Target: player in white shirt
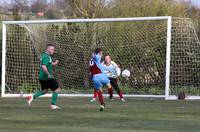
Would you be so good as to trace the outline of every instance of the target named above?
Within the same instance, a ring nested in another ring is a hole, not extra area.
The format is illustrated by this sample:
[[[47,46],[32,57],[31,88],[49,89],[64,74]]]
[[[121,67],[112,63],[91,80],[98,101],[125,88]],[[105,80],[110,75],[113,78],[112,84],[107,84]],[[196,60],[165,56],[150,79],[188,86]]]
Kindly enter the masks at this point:
[[[115,70],[111,70],[114,72],[105,71],[105,72],[108,76],[111,84],[112,86],[115,90],[119,96],[121,101],[125,102],[125,99],[123,97],[122,91],[119,87],[118,82],[118,77],[120,76],[121,72],[121,71],[118,65],[113,61],[111,59],[110,55],[106,55],[105,57],[105,61],[101,63],[103,64],[102,65],[106,67],[112,68]],[[89,101],[92,102],[96,101],[97,96],[97,92],[98,91],[94,90],[94,95],[92,99]],[[113,100],[113,96],[110,96],[110,100]]]

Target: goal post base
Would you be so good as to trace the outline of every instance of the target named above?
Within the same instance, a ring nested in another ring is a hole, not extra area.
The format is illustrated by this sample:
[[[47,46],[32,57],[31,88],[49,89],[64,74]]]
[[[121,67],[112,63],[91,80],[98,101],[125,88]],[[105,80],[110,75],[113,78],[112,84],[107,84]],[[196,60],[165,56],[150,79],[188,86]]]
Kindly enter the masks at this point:
[[[184,100],[200,100],[200,96],[186,96]],[[178,100],[178,96],[174,95],[169,95],[171,96],[165,97],[165,100]]]
[[[177,100],[179,98],[175,95],[172,95],[165,97],[165,100]]]

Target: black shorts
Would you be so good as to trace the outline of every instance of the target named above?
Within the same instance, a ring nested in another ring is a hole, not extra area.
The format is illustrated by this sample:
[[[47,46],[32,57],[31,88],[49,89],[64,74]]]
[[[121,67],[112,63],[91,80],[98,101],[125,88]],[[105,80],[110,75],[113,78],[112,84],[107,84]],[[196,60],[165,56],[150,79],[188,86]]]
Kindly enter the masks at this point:
[[[118,79],[116,78],[109,78],[111,86],[115,89],[115,90],[119,88],[118,83]]]
[[[52,89],[50,90],[54,91],[59,87],[57,81],[54,79],[44,80],[40,80],[39,78],[40,85],[41,83],[41,89],[43,90],[45,90]]]

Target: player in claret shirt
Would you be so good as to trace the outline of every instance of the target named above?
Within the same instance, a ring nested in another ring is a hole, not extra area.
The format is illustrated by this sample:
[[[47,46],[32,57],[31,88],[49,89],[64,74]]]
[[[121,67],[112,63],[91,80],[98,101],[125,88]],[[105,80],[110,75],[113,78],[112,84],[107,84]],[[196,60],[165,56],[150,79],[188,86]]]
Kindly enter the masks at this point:
[[[92,76],[92,82],[93,80],[94,87],[97,92],[100,103],[100,111],[103,111],[105,107],[105,104],[102,92],[102,88],[103,86],[107,86],[110,96],[114,96],[111,94],[113,94],[112,85],[111,87],[110,81],[107,75],[106,73],[105,75],[105,71],[113,72],[113,69],[108,67],[104,67],[101,63],[102,54],[102,50],[99,48],[97,48],[94,53],[93,53],[89,63],[90,67],[89,67],[91,78]]]
[[[125,99],[123,97],[122,91],[119,87],[118,82],[118,77],[120,76],[121,72],[121,71],[118,65],[113,61],[111,59],[110,55],[106,55],[105,58],[105,59],[102,63],[103,66],[108,67],[113,69],[112,72],[106,71],[105,72],[108,76],[111,84],[112,86],[115,90],[119,96],[120,100],[123,102],[125,102]],[[96,90],[95,88],[93,98],[89,101],[92,102],[96,101],[96,99],[98,95]],[[113,98],[114,97],[110,96],[110,100],[113,100]]]

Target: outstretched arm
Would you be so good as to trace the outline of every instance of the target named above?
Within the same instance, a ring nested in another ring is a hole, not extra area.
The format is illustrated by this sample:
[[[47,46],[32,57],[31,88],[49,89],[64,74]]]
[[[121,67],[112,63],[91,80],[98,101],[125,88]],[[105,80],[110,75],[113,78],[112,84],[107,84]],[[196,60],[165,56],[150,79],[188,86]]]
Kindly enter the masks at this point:
[[[57,59],[54,63],[53,61],[52,64],[53,66],[57,65],[59,61]]]
[[[113,72],[114,69],[112,67],[108,67],[104,66],[100,63],[96,63],[99,69],[102,69],[100,70],[104,72],[105,71]]]
[[[101,62],[101,56],[97,54],[98,55],[94,55],[93,53],[93,61],[95,62],[97,66],[102,72],[107,71],[112,72],[113,70],[113,68],[107,67],[102,65]]]

